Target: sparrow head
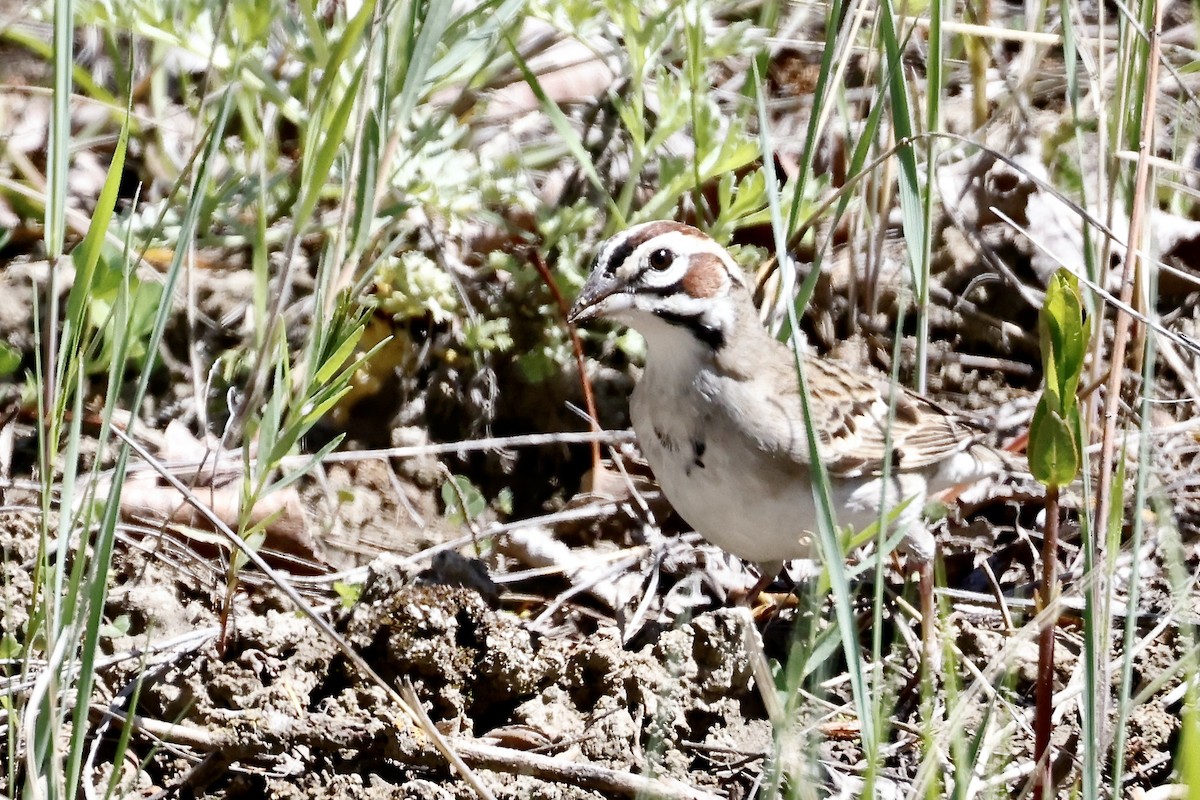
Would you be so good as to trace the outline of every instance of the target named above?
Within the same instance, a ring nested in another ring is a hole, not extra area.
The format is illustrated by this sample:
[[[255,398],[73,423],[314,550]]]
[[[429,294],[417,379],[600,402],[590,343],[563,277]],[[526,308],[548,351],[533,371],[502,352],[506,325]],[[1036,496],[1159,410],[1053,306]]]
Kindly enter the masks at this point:
[[[726,250],[699,229],[672,221],[655,221],[634,226],[608,239],[601,247],[589,277],[567,319],[575,324],[604,316],[636,328],[653,345],[654,338],[687,334],[715,348],[722,346],[736,322],[740,304],[751,302],[740,269]]]

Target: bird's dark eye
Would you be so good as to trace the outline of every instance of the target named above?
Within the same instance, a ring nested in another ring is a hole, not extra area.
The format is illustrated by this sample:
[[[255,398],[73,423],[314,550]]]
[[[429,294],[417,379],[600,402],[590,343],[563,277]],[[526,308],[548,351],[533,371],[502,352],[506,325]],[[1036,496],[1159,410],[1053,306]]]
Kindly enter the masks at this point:
[[[662,248],[651,252],[649,259],[649,264],[651,268],[661,271],[667,268],[672,263],[673,255],[668,249]]]

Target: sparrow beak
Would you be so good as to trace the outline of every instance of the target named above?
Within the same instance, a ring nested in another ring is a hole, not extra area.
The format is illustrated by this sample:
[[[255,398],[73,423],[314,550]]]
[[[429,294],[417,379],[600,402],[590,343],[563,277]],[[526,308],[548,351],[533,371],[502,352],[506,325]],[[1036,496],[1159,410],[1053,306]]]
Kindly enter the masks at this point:
[[[571,325],[589,321],[598,317],[606,316],[617,310],[614,301],[621,288],[620,282],[613,276],[594,271],[580,292],[575,304],[567,315],[567,320]]]

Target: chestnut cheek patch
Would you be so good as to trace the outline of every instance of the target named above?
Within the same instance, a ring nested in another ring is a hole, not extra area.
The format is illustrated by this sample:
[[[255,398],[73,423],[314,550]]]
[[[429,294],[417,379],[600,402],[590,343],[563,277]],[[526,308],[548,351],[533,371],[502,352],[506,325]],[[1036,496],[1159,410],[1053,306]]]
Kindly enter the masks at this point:
[[[725,268],[718,255],[707,253],[701,253],[691,256],[692,263],[682,280],[682,286],[684,290],[690,297],[698,299],[707,299],[716,296],[723,286],[726,272]]]

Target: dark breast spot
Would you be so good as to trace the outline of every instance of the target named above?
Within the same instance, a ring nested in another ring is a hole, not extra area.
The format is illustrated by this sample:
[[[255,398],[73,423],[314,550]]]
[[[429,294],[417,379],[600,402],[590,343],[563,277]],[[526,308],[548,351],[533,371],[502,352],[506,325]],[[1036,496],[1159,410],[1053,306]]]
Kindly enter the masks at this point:
[[[706,450],[706,443],[702,440],[693,440],[692,445],[694,458],[693,463],[695,467],[702,469],[706,466],[702,460]]]
[[[661,446],[668,451],[673,452],[677,450],[676,442],[668,435],[664,433],[659,429],[655,427],[654,431],[655,437],[660,445]]]

